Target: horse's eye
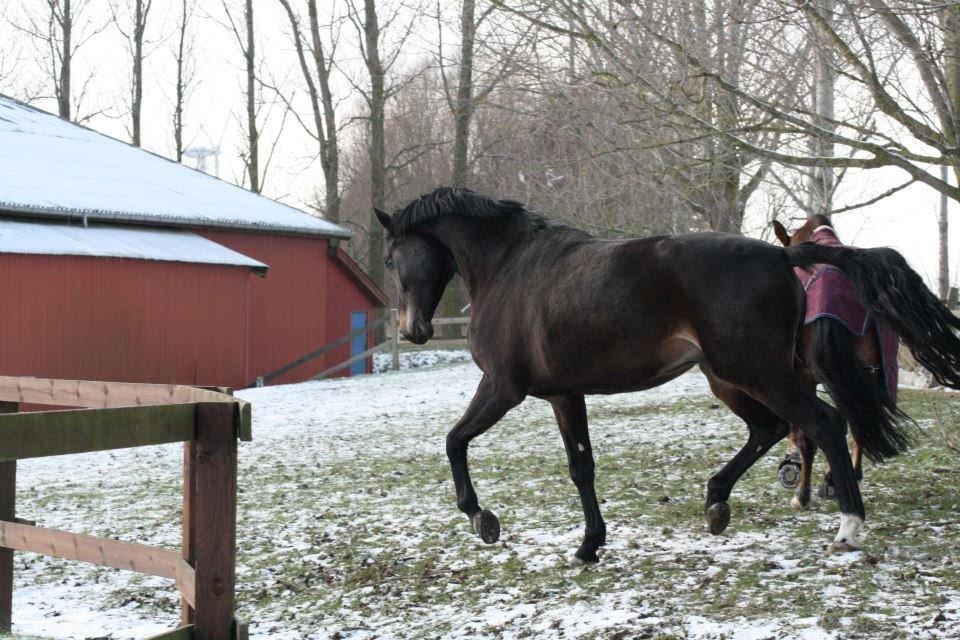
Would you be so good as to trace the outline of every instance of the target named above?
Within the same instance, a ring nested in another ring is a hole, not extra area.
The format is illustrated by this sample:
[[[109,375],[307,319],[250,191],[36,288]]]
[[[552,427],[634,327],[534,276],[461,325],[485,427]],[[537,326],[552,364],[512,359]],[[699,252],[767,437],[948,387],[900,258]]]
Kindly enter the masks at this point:
[[[385,266],[389,269],[392,268],[393,264],[393,260],[392,259],[389,255],[384,258],[384,262]]]

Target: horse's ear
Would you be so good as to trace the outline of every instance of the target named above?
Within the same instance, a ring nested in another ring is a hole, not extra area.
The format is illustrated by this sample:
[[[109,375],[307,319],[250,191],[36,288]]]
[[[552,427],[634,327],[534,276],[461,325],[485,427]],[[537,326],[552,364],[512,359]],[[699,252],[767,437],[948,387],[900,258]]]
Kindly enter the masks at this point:
[[[382,225],[389,235],[393,235],[394,227],[393,221],[390,215],[379,209],[374,206],[374,211],[380,224]]]
[[[791,239],[789,234],[783,225],[777,220],[773,220],[772,225],[776,236],[781,242],[785,246],[789,247]]]

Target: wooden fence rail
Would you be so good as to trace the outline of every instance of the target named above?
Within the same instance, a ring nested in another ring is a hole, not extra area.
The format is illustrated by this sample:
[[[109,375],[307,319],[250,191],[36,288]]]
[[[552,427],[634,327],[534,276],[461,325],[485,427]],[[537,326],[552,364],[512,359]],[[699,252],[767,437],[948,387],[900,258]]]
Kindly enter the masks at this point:
[[[330,367],[311,377],[310,380],[322,380],[348,367],[353,363],[366,359],[375,353],[389,349],[392,355],[392,368],[398,370],[400,365],[399,352],[402,344],[411,344],[401,338],[397,309],[388,309],[381,317],[362,327],[353,330],[341,337],[287,364],[267,374],[257,377],[251,387],[261,387],[283,375],[314,360],[362,335],[368,334],[385,325],[386,339],[370,348]],[[469,317],[455,317],[451,318],[434,318],[431,323],[436,326],[455,325],[465,325],[469,323]],[[465,339],[434,339],[430,343],[440,346],[465,346]]]
[[[154,639],[243,640],[247,627],[234,619],[237,469],[237,440],[251,440],[251,413],[249,404],[221,391],[176,385],[155,385],[57,380],[0,376],[0,633],[12,630],[13,551],[31,552],[172,579],[182,598],[181,626]],[[163,444],[184,441],[183,551],[176,551],[40,527],[16,517],[16,461],[21,459]],[[20,403],[83,407],[75,410],[18,413]]]

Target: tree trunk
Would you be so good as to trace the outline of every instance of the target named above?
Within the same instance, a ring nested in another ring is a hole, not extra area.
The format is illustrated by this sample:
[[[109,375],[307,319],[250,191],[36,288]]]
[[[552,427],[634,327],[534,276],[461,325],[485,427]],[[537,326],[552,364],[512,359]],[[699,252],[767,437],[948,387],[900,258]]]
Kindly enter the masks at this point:
[[[141,147],[141,112],[143,93],[143,41],[149,4],[145,6],[144,0],[136,0],[133,30],[132,93],[131,100],[132,134],[132,145]]]
[[[249,152],[247,165],[251,191],[259,193],[261,188],[259,176],[259,135],[256,117],[256,90],[253,0],[246,0],[245,9],[246,37],[246,47],[243,53],[245,58],[247,83],[246,99]]]
[[[939,276],[938,281],[940,298],[945,302],[948,301],[950,285],[949,276],[948,233],[948,204],[949,200],[946,194],[941,193],[941,202],[939,220]],[[941,165],[941,179],[947,182],[949,179],[949,173],[947,165]]]
[[[321,161],[325,182],[325,216],[334,221],[339,221],[341,200],[339,189],[339,155],[338,134],[333,96],[330,86],[330,72],[332,60],[328,63],[325,59],[318,23],[316,0],[308,0],[308,9],[316,70],[318,78],[323,115],[323,125],[321,126],[318,119],[318,131],[321,141]]]
[[[960,131],[960,5],[950,3],[945,7],[943,17],[944,39],[944,67],[948,102],[953,120],[953,131]],[[941,299],[947,300],[949,293],[948,201],[946,194],[941,193],[941,209],[939,223],[939,282]],[[941,178],[946,182],[948,168],[945,164],[942,168]],[[960,167],[954,167],[955,178],[960,185]],[[955,146],[958,142],[956,137],[952,142]]]
[[[385,88],[385,75],[379,51],[379,27],[377,18],[375,0],[364,0],[364,30],[366,50],[366,65],[370,78],[369,113],[370,133],[370,165],[371,209],[369,223],[369,263],[368,267],[371,278],[379,285],[383,285],[383,230],[372,208],[385,209],[386,180],[384,115],[386,95]]]
[[[66,120],[71,120],[71,74],[72,52],[72,26],[71,0],[63,0],[61,20],[62,40],[62,48],[61,52],[59,85],[57,89],[59,116]],[[53,6],[50,11],[54,11]]]
[[[176,62],[176,89],[174,115],[174,137],[176,161],[182,163],[183,153],[183,115],[187,80],[185,70],[187,51],[186,34],[188,18],[187,5],[187,0],[182,0],[182,13],[181,20],[178,26],[179,35]]]
[[[833,50],[825,34],[819,29],[815,29],[814,90],[813,94],[816,126],[832,132],[836,127],[831,123],[835,115],[835,76]],[[813,168],[810,180],[810,201],[809,216],[831,214],[834,188],[834,177],[833,168],[824,164]],[[820,138],[815,138],[813,145],[814,156],[828,159],[835,156],[834,142]],[[835,0],[820,0],[820,10],[828,24],[833,25],[834,21]]]

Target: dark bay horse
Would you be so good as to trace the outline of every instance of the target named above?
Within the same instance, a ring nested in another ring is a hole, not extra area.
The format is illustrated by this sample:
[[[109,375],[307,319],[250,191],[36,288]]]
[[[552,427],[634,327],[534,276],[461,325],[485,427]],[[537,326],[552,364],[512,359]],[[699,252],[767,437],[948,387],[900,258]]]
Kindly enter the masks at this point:
[[[888,423],[879,430],[888,433],[907,434],[911,419],[896,407],[895,389],[888,389],[881,350],[881,338],[878,323],[869,317],[862,336],[848,328],[838,319],[822,317],[802,325],[798,346],[798,373],[813,390],[819,382],[823,384],[840,412],[850,425],[854,440],[852,459],[855,476],[859,482],[863,477],[862,466],[863,449],[860,439],[869,437],[877,431],[871,424]],[[798,479],[792,504],[795,508],[806,508],[810,502],[812,466],[816,451],[814,442],[799,429],[792,426],[789,435],[792,450],[796,452],[799,465]],[[826,216],[816,215],[809,219],[791,236],[780,222],[773,221],[775,235],[785,247],[795,246],[811,240],[821,228],[833,232],[832,222]],[[833,498],[834,488],[831,473],[827,472],[818,492],[821,498]],[[793,463],[794,457],[789,454],[781,465]],[[909,443],[903,442],[900,449]]]
[[[585,535],[575,557],[593,563],[607,535],[594,487],[594,462],[583,395],[628,392],[656,387],[699,364],[716,396],[748,424],[747,444],[707,483],[705,515],[711,534],[721,533],[730,522],[729,495],[740,476],[795,425],[823,451],[832,469],[840,512],[840,526],[832,547],[837,550],[854,549],[865,514],[847,446],[845,421],[833,407],[819,399],[795,369],[797,341],[803,313],[803,291],[791,268],[819,263],[835,264],[851,275],[870,312],[896,330],[922,363],[949,386],[960,386],[960,321],[948,312],[897,252],[889,249],[857,249],[806,244],[784,249],[758,240],[717,233],[698,233],[614,241],[597,239],[581,231],[551,223],[513,201],[488,198],[464,189],[440,188],[390,214],[376,212],[389,237],[384,263],[396,279],[401,330],[408,340],[421,345],[434,335],[431,321],[443,291],[456,272],[463,278],[472,302],[468,340],[474,360],[484,373],[472,402],[445,440],[459,507],[485,543],[498,541],[501,525],[494,514],[480,506],[468,472],[467,449],[470,441],[490,428],[528,395],[547,399],[553,406],[586,520]],[[880,431],[861,444],[881,452],[897,447],[897,435]]]

